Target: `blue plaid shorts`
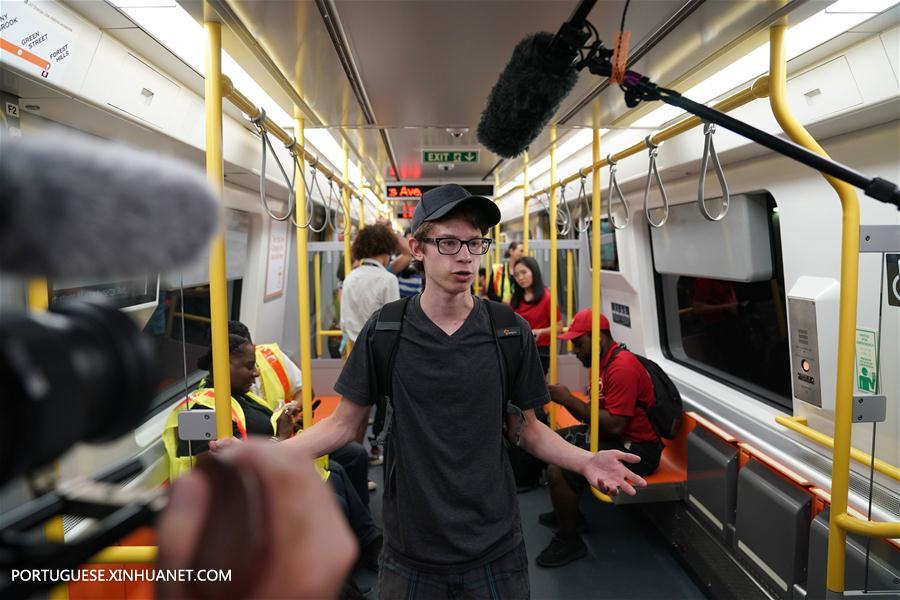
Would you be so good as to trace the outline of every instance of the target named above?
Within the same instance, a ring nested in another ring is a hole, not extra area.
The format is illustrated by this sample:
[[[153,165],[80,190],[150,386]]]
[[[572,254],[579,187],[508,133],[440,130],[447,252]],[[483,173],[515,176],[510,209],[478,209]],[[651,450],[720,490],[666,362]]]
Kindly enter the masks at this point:
[[[450,600],[526,600],[530,598],[530,588],[526,550],[524,540],[519,546],[489,564],[459,573],[442,574],[419,571],[401,564],[392,558],[388,547],[382,552],[379,576],[379,597],[383,600],[445,599]]]

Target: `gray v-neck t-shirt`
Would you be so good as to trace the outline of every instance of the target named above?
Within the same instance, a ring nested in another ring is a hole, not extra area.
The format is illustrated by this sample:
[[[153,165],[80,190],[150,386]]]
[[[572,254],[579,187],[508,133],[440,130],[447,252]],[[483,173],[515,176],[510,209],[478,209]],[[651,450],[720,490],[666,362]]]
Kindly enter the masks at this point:
[[[515,548],[522,540],[514,479],[502,439],[503,407],[500,357],[484,301],[474,297],[474,307],[462,326],[450,337],[424,314],[418,296],[411,298],[405,314],[393,370],[393,424],[387,441],[383,511],[387,549],[400,561],[420,570],[440,572],[458,572],[485,565]],[[377,318],[377,313],[366,323],[334,388],[338,393],[359,405],[374,404],[375,372],[367,346]],[[509,401],[525,411],[550,401],[538,354],[527,321],[516,315],[522,332],[522,359]]]

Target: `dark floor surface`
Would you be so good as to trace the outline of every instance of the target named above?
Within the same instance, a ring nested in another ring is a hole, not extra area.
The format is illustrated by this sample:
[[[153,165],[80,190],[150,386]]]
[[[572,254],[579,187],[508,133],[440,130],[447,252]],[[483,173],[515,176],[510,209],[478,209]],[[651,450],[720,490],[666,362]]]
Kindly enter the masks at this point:
[[[561,568],[547,569],[536,566],[533,560],[550,542],[554,531],[538,524],[538,515],[551,509],[548,488],[542,487],[518,495],[523,527],[530,564],[531,593],[534,600],[626,599],[701,599],[706,597],[679,564],[658,533],[640,514],[636,508],[603,504],[586,493],[582,498],[581,507],[587,518],[589,530],[584,536],[588,549],[588,556]],[[381,526],[381,495],[383,467],[372,466],[369,477],[377,483],[379,489],[370,494],[370,506],[376,523]],[[377,599],[377,574],[364,569],[357,569],[352,575],[361,589],[371,589],[366,596],[373,600]]]

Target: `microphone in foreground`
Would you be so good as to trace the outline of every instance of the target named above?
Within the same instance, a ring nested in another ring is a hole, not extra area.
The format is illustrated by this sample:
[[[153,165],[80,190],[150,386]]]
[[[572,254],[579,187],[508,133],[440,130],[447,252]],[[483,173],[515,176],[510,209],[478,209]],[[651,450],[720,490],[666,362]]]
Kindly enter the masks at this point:
[[[509,62],[491,91],[477,130],[477,137],[480,143],[493,152],[504,158],[512,158],[523,152],[547,124],[565,97],[570,93],[578,79],[578,72],[573,62],[577,55],[577,49],[572,50],[559,43],[559,37],[547,32],[541,32],[523,39],[515,48]]]
[[[55,132],[51,135],[6,142],[0,160],[0,270],[16,274],[54,277],[117,276],[161,271],[190,261],[204,248],[218,225],[219,206],[202,172],[179,160],[145,152],[117,143],[69,133]]]

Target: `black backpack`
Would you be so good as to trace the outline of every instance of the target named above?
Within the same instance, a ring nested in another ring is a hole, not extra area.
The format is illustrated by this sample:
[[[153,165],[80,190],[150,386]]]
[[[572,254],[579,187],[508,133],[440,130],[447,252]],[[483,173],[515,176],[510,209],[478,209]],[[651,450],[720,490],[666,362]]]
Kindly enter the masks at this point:
[[[683,403],[678,389],[660,366],[648,358],[632,353],[644,367],[651,379],[655,397],[655,404],[651,408],[642,402],[636,403],[645,411],[653,428],[658,435],[667,439],[672,439],[676,438],[681,425],[683,409]],[[619,353],[627,348],[624,344],[620,344],[611,354],[604,370],[604,380],[606,369]]]
[[[380,421],[373,424],[373,428],[377,435],[376,445],[382,446],[390,431],[393,411],[392,402],[392,373],[404,315],[409,301],[413,297],[405,297],[382,306],[374,327],[369,333],[370,364],[375,365],[376,380],[371,393],[384,403]],[[522,330],[512,309],[506,305],[495,301],[485,300],[492,328],[495,332],[494,339],[501,360],[503,397],[503,415],[510,411],[517,413],[521,416],[521,411],[509,402],[509,396],[517,376],[522,357],[521,346]]]

